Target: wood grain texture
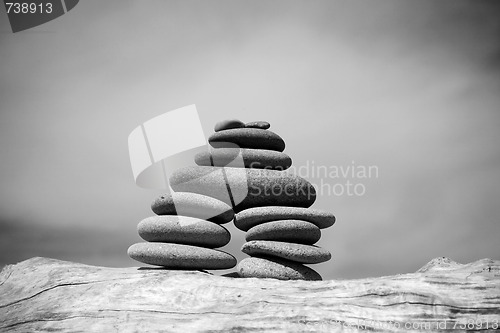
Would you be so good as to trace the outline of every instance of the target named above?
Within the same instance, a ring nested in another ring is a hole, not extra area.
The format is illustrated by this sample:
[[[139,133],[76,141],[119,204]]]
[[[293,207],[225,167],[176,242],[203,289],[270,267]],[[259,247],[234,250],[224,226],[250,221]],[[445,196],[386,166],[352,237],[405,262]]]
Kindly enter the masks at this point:
[[[434,259],[416,273],[354,280],[304,281],[283,281],[268,279],[246,279],[217,276],[198,271],[179,271],[139,268],[111,268],[91,266],[45,258],[33,258],[17,264],[7,266],[0,272],[0,332],[45,332],[52,331],[77,332],[284,332],[389,331],[457,331],[470,329],[494,331],[500,323],[500,260],[484,259],[463,266],[446,258]]]

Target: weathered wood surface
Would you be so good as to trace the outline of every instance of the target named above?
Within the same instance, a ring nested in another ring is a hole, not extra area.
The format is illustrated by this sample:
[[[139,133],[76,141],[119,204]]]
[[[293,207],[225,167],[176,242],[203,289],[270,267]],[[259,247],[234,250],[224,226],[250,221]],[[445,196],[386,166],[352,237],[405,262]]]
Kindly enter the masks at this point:
[[[34,258],[4,268],[0,274],[0,332],[42,332],[46,331],[87,332],[283,332],[389,331],[432,331],[495,330],[500,323],[500,261],[485,259],[465,265],[458,264],[446,258],[436,258],[416,273],[355,280],[336,280],[312,282],[298,281],[281,281],[269,279],[245,279],[216,276],[196,271],[173,271],[154,269],[96,267],[44,258]]]

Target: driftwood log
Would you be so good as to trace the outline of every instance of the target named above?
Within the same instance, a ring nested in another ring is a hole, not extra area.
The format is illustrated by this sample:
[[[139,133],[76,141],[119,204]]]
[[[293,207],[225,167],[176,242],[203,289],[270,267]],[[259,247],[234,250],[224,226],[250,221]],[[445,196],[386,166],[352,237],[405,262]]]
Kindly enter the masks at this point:
[[[7,266],[0,272],[0,332],[221,332],[278,332],[397,331],[496,331],[500,324],[500,261],[485,259],[464,265],[456,263],[446,258],[435,258],[416,273],[354,280],[335,280],[311,282],[301,281],[283,281],[268,279],[246,279],[220,276],[198,271],[178,271],[142,268],[111,268],[91,266],[45,258],[34,258],[17,264]]]

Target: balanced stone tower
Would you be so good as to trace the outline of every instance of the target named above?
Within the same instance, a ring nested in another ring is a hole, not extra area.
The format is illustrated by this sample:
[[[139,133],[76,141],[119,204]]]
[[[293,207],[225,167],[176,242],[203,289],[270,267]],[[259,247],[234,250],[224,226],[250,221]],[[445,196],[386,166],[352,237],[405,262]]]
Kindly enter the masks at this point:
[[[335,223],[335,217],[330,213],[309,208],[316,199],[315,189],[308,181],[286,171],[292,164],[291,158],[283,152],[286,145],[280,136],[269,130],[271,124],[261,121],[244,124],[238,120],[226,120],[216,124],[214,134],[209,137],[210,150],[195,155],[196,166],[189,167],[178,170],[170,177],[170,183],[174,191],[191,192],[208,196],[226,203],[231,206],[236,214],[234,223],[237,228],[246,232],[246,242],[241,250],[252,257],[241,260],[237,268],[238,274],[242,277],[254,277],[288,279],[320,280],[321,276],[317,272],[302,264],[312,264],[327,261],[332,257],[328,251],[312,245],[320,239],[321,234],[320,229],[329,227]]]
[[[251,256],[240,262],[236,270],[241,277],[260,277],[264,278],[320,280],[321,276],[314,270],[304,265],[323,262],[332,258],[328,251],[313,245],[321,238],[320,229],[332,226],[336,218],[330,213],[309,208],[316,199],[315,189],[307,180],[286,171],[292,164],[291,158],[283,152],[286,144],[280,136],[269,130],[270,124],[263,121],[244,123],[238,120],[227,120],[215,124],[215,133],[209,137],[209,149],[195,156],[195,165],[176,170],[169,178],[169,183],[174,192],[160,197],[153,202],[151,210],[158,215],[141,221],[138,226],[139,235],[147,242],[132,245],[129,249],[129,256],[141,262],[171,268],[194,269],[226,269],[236,266],[236,259],[229,254],[214,248],[226,245],[230,239],[230,233],[220,225],[234,220],[235,227],[248,233],[242,251]]]

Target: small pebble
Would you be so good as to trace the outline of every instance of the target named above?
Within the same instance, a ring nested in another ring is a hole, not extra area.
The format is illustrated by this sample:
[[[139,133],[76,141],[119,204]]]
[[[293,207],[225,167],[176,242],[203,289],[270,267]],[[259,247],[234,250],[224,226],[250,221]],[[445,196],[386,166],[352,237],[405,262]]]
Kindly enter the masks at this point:
[[[231,119],[227,120],[219,121],[214,127],[214,131],[217,132],[230,129],[240,128],[244,128],[245,124],[239,120],[235,119]]]
[[[265,121],[255,121],[253,122],[249,122],[245,124],[245,127],[248,128],[253,128],[264,129],[269,129],[271,124]]]

